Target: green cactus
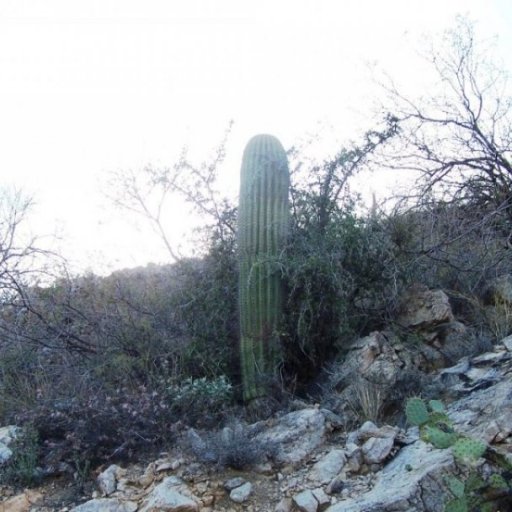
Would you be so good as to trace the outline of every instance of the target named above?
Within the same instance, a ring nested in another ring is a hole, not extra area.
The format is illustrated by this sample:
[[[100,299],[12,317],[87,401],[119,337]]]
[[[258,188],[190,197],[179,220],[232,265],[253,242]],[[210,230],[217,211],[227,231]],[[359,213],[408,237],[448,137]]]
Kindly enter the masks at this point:
[[[452,448],[453,455],[458,459],[464,461],[475,461],[482,457],[485,452],[487,448],[487,443],[474,439],[462,437],[456,441]]]
[[[278,261],[286,242],[289,223],[289,172],[286,154],[279,140],[270,135],[257,135],[250,140],[245,149],[241,169],[240,199],[238,217],[239,283],[239,302],[241,343],[240,347],[242,379],[244,399],[248,401],[265,395],[268,381],[274,377],[281,361],[281,349],[277,330],[282,311],[282,285],[278,269]]]
[[[420,426],[428,422],[430,417],[427,407],[424,401],[420,398],[409,398],[407,401],[405,410],[406,416],[408,422],[413,425]]]
[[[426,441],[430,442],[435,448],[442,449],[448,448],[453,445],[457,441],[458,435],[454,432],[439,426],[435,426],[425,425],[422,429],[422,438]]]
[[[451,500],[447,503],[445,508],[445,512],[467,512],[468,510],[468,506],[467,501],[464,496],[461,498],[456,498],[452,500]]]
[[[505,456],[497,451],[486,443],[482,441],[467,437],[456,432],[442,402],[438,400],[431,400],[427,403],[419,398],[410,398],[406,404],[405,410],[407,419],[410,424],[419,426],[420,435],[423,440],[431,443],[435,448],[442,449],[451,448],[457,464],[462,463],[464,467],[471,469],[464,483],[454,476],[449,476],[446,480],[447,486],[450,492],[454,497],[447,502],[444,511],[449,512],[466,512],[477,510],[484,512],[491,512],[496,510],[495,505],[500,504],[502,498],[512,497],[512,486],[510,482],[510,476],[512,472],[512,465]],[[476,462],[483,457],[493,468],[495,472],[485,479],[478,474]],[[512,500],[505,502],[510,505]]]
[[[428,404],[430,409],[433,413],[437,413],[444,414],[446,411],[445,407],[442,401],[438,400],[430,400]]]

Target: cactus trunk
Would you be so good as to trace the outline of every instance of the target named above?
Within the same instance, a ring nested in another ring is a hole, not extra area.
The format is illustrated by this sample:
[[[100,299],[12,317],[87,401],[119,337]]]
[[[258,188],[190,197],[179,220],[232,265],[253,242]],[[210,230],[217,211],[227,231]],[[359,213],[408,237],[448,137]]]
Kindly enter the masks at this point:
[[[281,349],[277,330],[282,311],[282,285],[278,265],[278,261],[286,243],[289,221],[289,172],[286,154],[279,140],[269,135],[258,135],[251,139],[245,149],[242,162],[238,230],[239,266],[239,303],[241,336],[240,353],[244,399],[248,401],[265,395],[270,381],[275,378],[281,359]]]

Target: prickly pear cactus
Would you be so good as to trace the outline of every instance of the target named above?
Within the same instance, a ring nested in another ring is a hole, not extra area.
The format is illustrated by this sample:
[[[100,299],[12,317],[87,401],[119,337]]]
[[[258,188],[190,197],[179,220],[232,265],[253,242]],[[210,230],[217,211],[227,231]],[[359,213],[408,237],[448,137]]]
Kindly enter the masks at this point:
[[[452,448],[452,452],[455,457],[460,460],[468,462],[473,462],[477,461],[481,457],[482,457],[486,450],[487,444],[481,441],[475,439],[464,437],[462,437],[456,441]]]
[[[407,400],[405,411],[406,417],[408,422],[413,425],[420,426],[428,422],[430,417],[429,412],[425,403],[421,398],[411,398]]]
[[[444,449],[448,448],[453,445],[457,440],[458,436],[453,430],[451,431],[441,426],[435,426],[425,425],[422,432],[422,438],[426,441],[430,442],[434,447],[440,449]]]
[[[239,303],[241,340],[240,351],[244,400],[248,401],[266,395],[268,382],[276,376],[281,359],[281,350],[277,330],[282,311],[282,286],[278,265],[279,257],[286,243],[289,221],[289,173],[286,153],[278,139],[270,135],[257,135],[250,140],[244,151],[241,172],[240,197],[238,216],[239,283]]]

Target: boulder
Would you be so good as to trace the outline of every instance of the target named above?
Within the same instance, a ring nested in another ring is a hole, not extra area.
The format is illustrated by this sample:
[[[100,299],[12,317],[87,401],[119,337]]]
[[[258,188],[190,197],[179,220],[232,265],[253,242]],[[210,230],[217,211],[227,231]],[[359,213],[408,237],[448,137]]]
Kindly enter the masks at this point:
[[[140,512],[197,512],[199,509],[198,500],[190,492],[187,487],[181,479],[174,476],[166,477],[160,484],[158,484],[143,502]]]
[[[382,438],[372,437],[365,442],[362,447],[362,451],[364,460],[367,464],[378,464],[383,462],[387,458],[391,451],[394,445],[394,438]]]
[[[20,428],[13,425],[9,425],[0,428],[0,465],[1,465],[8,461],[12,457],[13,453],[9,446],[16,438],[19,434]]]
[[[368,492],[356,498],[341,501],[327,509],[328,512],[429,512],[442,512],[444,509],[445,493],[443,485],[443,473],[454,466],[453,458],[449,450],[437,450],[421,440],[411,445],[404,447],[395,458],[378,473],[374,487]]]
[[[11,442],[17,438],[21,431],[21,429],[13,424],[8,426],[0,427],[0,442],[6,446],[8,446]]]
[[[118,465],[112,464],[108,468],[98,475],[96,482],[103,496],[107,496],[111,494],[116,490],[117,482],[117,474],[120,469]]]
[[[275,457],[276,462],[283,464],[294,464],[303,460],[307,457],[317,448],[321,445],[325,438],[326,430],[326,418],[322,411],[316,408],[308,408],[286,414],[276,420],[277,421],[255,436],[255,440],[261,443],[268,443],[276,446],[277,450]]]
[[[21,494],[12,497],[4,501],[0,502],[0,512],[27,512],[31,510],[37,510],[35,506],[39,500],[40,500],[44,497],[39,491],[35,490],[27,490]]]
[[[453,322],[454,318],[448,297],[443,290],[431,290],[424,286],[420,285],[416,285],[409,288],[404,294],[400,302],[399,310],[400,312],[397,321],[403,328],[429,330],[440,324]]]
[[[301,512],[317,512],[319,504],[315,496],[311,490],[304,490],[298,494],[293,497],[293,502],[296,508]]]
[[[334,449],[329,452],[317,462],[314,465],[308,475],[308,479],[318,484],[327,484],[340,473],[347,460],[344,450],[338,449]]]

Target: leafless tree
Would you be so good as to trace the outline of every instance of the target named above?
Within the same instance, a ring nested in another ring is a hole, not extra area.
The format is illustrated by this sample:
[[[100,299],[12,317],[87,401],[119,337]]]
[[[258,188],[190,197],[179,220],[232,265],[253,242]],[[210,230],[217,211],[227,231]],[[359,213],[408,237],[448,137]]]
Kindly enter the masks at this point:
[[[188,157],[187,148],[183,148],[180,156],[175,164],[169,167],[155,167],[150,165],[138,170],[124,170],[112,173],[110,181],[108,196],[115,206],[122,210],[134,213],[148,221],[163,243],[169,254],[174,261],[181,259],[170,237],[168,227],[171,219],[164,217],[173,198],[179,198],[191,205],[191,209],[200,215],[208,228],[213,228],[220,239],[225,240],[235,233],[234,216],[234,208],[227,198],[223,197],[217,187],[219,169],[225,158],[225,148],[232,124],[227,129],[220,143],[216,148],[212,158],[198,165],[193,164]]]
[[[507,73],[493,61],[490,42],[477,40],[472,24],[466,18],[460,18],[455,28],[447,33],[441,47],[432,47],[428,57],[436,74],[438,87],[432,94],[419,98],[411,98],[403,94],[395,84],[389,82],[385,87],[389,101],[384,108],[396,120],[400,136],[395,139],[395,146],[386,146],[385,163],[389,168],[415,171],[419,174],[416,191],[417,197],[454,202],[461,204],[469,202],[483,206],[491,206],[496,214],[506,213],[512,219],[511,187],[512,183],[512,97],[508,94]]]
[[[397,136],[374,158],[378,165],[392,171],[406,171],[417,179],[401,197],[396,210],[402,213],[410,208],[417,213],[408,219],[416,226],[417,237],[413,249],[417,258],[427,256],[433,263],[450,266],[454,274],[467,271],[480,275],[474,285],[492,273],[510,271],[510,249],[512,234],[512,102],[507,81],[507,73],[493,55],[493,41],[477,39],[473,25],[465,18],[459,18],[454,29],[448,31],[440,44],[432,44],[427,54],[435,79],[429,93],[419,97],[407,96],[391,79],[382,84],[387,97],[382,107],[387,116],[397,124]]]

